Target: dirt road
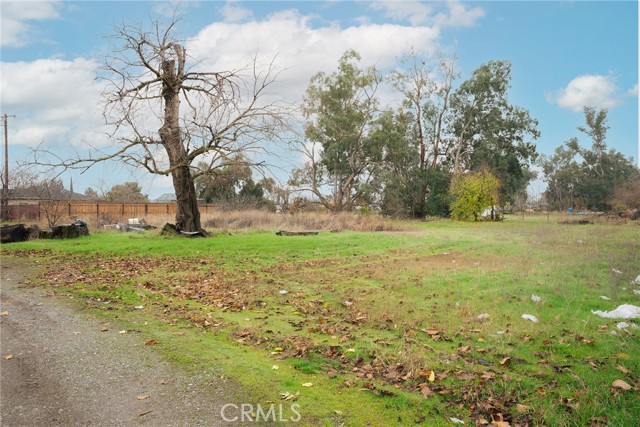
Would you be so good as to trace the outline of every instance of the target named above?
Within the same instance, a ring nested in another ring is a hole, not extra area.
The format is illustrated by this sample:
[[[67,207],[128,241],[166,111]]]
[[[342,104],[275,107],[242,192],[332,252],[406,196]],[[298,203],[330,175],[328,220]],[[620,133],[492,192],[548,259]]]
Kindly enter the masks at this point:
[[[0,424],[5,427],[42,426],[230,426],[220,415],[220,407],[230,400],[229,392],[234,386],[223,382],[211,372],[188,375],[171,365],[134,333],[120,333],[116,324],[107,324],[55,298],[46,296],[46,290],[19,285],[19,281],[30,271],[22,261],[12,261],[4,259],[2,263],[0,346],[1,351]]]

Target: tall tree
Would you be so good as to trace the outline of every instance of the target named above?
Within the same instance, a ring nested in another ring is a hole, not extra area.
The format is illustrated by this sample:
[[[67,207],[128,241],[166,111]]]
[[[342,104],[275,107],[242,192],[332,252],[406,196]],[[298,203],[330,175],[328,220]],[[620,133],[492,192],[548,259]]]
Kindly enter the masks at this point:
[[[587,106],[584,110],[586,126],[579,126],[577,129],[591,138],[591,148],[581,146],[578,138],[572,138],[562,146],[557,148],[553,156],[544,158],[541,163],[546,177],[549,184],[547,192],[548,199],[557,206],[564,207],[568,206],[563,196],[567,194],[573,194],[571,207],[579,203],[589,209],[605,210],[610,208],[610,200],[616,188],[623,186],[629,181],[636,178],[639,173],[631,158],[626,157],[613,149],[608,149],[606,139],[608,127],[607,120],[608,111],[604,109],[597,110]]]
[[[194,180],[200,175],[212,173],[227,158],[239,153],[247,154],[253,150],[264,149],[265,140],[278,137],[280,128],[284,123],[283,111],[278,104],[268,99],[267,92],[276,78],[270,63],[263,69],[254,57],[246,68],[233,71],[202,71],[198,62],[192,63],[182,43],[175,36],[177,19],[173,18],[167,25],[155,21],[151,31],[125,25],[117,29],[113,37],[118,46],[107,60],[102,75],[108,82],[105,94],[105,120],[112,130],[111,136],[121,144],[115,151],[106,154],[90,155],[85,158],[61,162],[64,167],[87,168],[98,162],[114,159],[155,174],[171,175],[177,200],[176,227],[184,231],[201,231],[201,226]]]
[[[382,205],[385,212],[403,213],[418,217],[426,215],[447,215],[446,202],[449,182],[446,172],[442,171],[441,163],[443,157],[443,140],[447,131],[445,118],[449,110],[449,102],[454,80],[459,76],[455,69],[455,56],[450,59],[440,58],[437,69],[432,70],[427,61],[418,57],[416,53],[412,50],[402,58],[402,68],[392,73],[390,77],[392,84],[403,96],[403,106],[406,111],[404,118],[413,118],[406,124],[412,128],[406,130],[405,144],[399,144],[397,139],[386,139],[394,146],[385,148],[387,155],[385,160],[388,166],[386,170],[397,170],[386,175]],[[398,165],[388,165],[390,161],[398,160],[404,157]],[[397,155],[401,150],[405,151],[402,156]],[[411,160],[408,155],[417,157]],[[398,168],[402,169],[404,173],[399,173]]]
[[[104,196],[104,200],[112,202],[128,203],[145,202],[149,200],[147,195],[143,194],[140,185],[136,182],[124,182],[126,183],[114,185]]]
[[[512,202],[517,194],[525,188],[532,176],[528,167],[537,157],[536,147],[531,140],[538,138],[537,121],[530,116],[527,110],[511,104],[508,98],[511,76],[511,63],[504,61],[491,61],[477,68],[471,77],[460,85],[451,98],[451,113],[450,131],[454,138],[450,153],[454,174],[467,170],[475,170],[488,166],[501,182],[501,198],[503,202]]]
[[[308,158],[306,166],[294,172],[292,183],[303,189],[310,190],[324,206],[333,211],[351,210],[366,195],[370,176],[371,159],[375,156],[376,147],[372,146],[368,131],[377,114],[377,101],[375,96],[381,77],[374,67],[364,69],[358,68],[359,54],[349,49],[339,60],[338,70],[330,75],[320,72],[312,77],[304,99],[303,111],[308,122],[305,129],[306,143],[304,149]],[[325,191],[326,186],[333,189],[332,195],[326,196]]]

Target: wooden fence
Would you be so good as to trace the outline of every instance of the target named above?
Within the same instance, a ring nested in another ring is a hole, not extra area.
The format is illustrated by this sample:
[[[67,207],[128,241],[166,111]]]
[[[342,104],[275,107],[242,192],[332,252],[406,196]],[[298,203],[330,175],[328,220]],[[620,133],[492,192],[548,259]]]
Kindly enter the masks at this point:
[[[9,220],[16,221],[27,220],[40,221],[45,219],[46,208],[53,203],[57,204],[55,208],[69,218],[75,218],[88,220],[97,219],[109,222],[131,218],[143,218],[161,215],[171,216],[175,215],[177,208],[176,203],[118,203],[96,202],[41,202],[21,203],[15,202],[9,205]],[[200,204],[199,208],[201,215],[214,211],[214,204]]]

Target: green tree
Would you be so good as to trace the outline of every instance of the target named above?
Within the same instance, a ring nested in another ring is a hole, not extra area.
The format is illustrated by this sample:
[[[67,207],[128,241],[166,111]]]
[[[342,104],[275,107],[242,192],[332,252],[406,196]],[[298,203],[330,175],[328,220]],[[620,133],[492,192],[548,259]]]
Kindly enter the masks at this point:
[[[200,175],[195,180],[195,186],[198,197],[203,199],[208,203],[213,203],[235,207],[245,206],[260,207],[264,204],[264,190],[261,182],[257,183],[253,181],[251,163],[242,156],[235,156],[222,166],[218,167],[212,172],[206,175]],[[197,165],[201,169],[205,166]]]
[[[460,85],[451,97],[451,113],[449,119],[449,132],[453,136],[450,151],[450,160],[455,175],[464,170],[477,170],[488,166],[501,182],[501,198],[503,202],[513,202],[517,194],[522,192],[534,175],[530,171],[529,167],[537,157],[536,147],[531,140],[538,138],[537,121],[530,116],[527,110],[511,104],[508,99],[511,77],[511,64],[506,61],[491,61],[477,68],[471,77]]]
[[[339,60],[338,70],[330,75],[320,72],[312,77],[303,102],[303,112],[308,122],[305,129],[306,144],[303,148],[308,160],[304,168],[294,171],[291,183],[299,188],[311,191],[326,208],[335,211],[351,210],[365,199],[369,190],[370,170],[372,159],[379,156],[369,137],[369,130],[376,117],[377,109],[376,91],[381,80],[381,76],[374,67],[363,69],[358,67],[359,53],[348,49]],[[324,194],[327,188],[333,189],[331,195]]]
[[[575,207],[579,204],[589,209],[604,210],[610,209],[610,201],[616,189],[638,176],[638,171],[631,158],[626,157],[613,149],[608,149],[606,139],[608,127],[607,122],[608,111],[604,108],[598,111],[591,107],[585,107],[584,111],[586,126],[579,126],[578,130],[591,138],[591,148],[585,148],[580,145],[579,139],[574,137],[556,149],[553,156],[544,158],[541,163],[548,183],[547,198],[554,205],[558,207]]]
[[[115,185],[105,194],[104,199],[110,202],[130,203],[143,202],[148,202],[148,196],[142,193],[142,189],[138,183],[134,182],[126,182],[122,184]]]
[[[85,188],[84,195],[92,200],[98,200],[99,198],[99,196],[97,192],[91,187]]]
[[[478,221],[483,211],[497,204],[499,197],[500,183],[496,176],[486,169],[483,169],[478,171],[454,176],[451,183],[450,194],[452,201],[450,207],[452,217],[457,220],[466,221]]]
[[[455,71],[455,57],[449,60],[441,59],[434,71],[425,60],[420,58],[412,51],[402,59],[403,68],[392,73],[390,78],[394,88],[402,94],[404,111],[402,117],[398,112],[393,133],[401,138],[384,135],[385,125],[379,132],[379,138],[388,142],[384,146],[385,157],[383,170],[387,173],[382,181],[381,205],[383,212],[396,215],[400,214],[421,217],[426,215],[443,216],[448,214],[448,197],[449,177],[441,163],[444,158],[446,124],[445,120],[449,107],[449,101],[453,86],[453,81],[459,76]],[[402,131],[396,127],[401,123],[407,128]]]

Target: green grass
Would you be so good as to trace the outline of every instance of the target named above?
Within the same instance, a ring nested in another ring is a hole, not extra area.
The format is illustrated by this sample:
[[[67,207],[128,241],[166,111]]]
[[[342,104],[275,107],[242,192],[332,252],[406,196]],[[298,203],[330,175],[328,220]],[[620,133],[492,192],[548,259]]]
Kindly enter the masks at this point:
[[[236,235],[222,234],[206,239],[163,238],[158,236],[100,233],[69,241],[38,241],[3,246],[3,255],[38,256],[50,259],[57,267],[36,283],[82,298],[90,309],[136,327],[161,343],[157,347],[171,360],[190,369],[212,369],[242,385],[253,403],[286,403],[280,393],[298,393],[302,425],[384,426],[421,424],[450,425],[449,416],[465,420],[467,424],[503,419],[513,424],[573,426],[592,425],[632,426],[640,416],[637,402],[640,370],[638,329],[616,330],[617,321],[594,316],[590,310],[610,310],[624,303],[640,305],[640,296],[633,294],[630,283],[640,272],[640,228],[636,225],[567,226],[537,218],[523,220],[513,217],[502,223],[465,224],[446,221],[413,224],[401,232],[347,232],[301,237],[280,237],[271,232],[250,232]],[[619,378],[635,388],[627,391],[610,387]],[[525,312],[539,317],[537,325],[520,317]],[[540,303],[531,302],[532,293],[543,297]],[[476,320],[480,313],[490,314],[487,320]],[[429,372],[435,372],[435,381],[429,381]]]

